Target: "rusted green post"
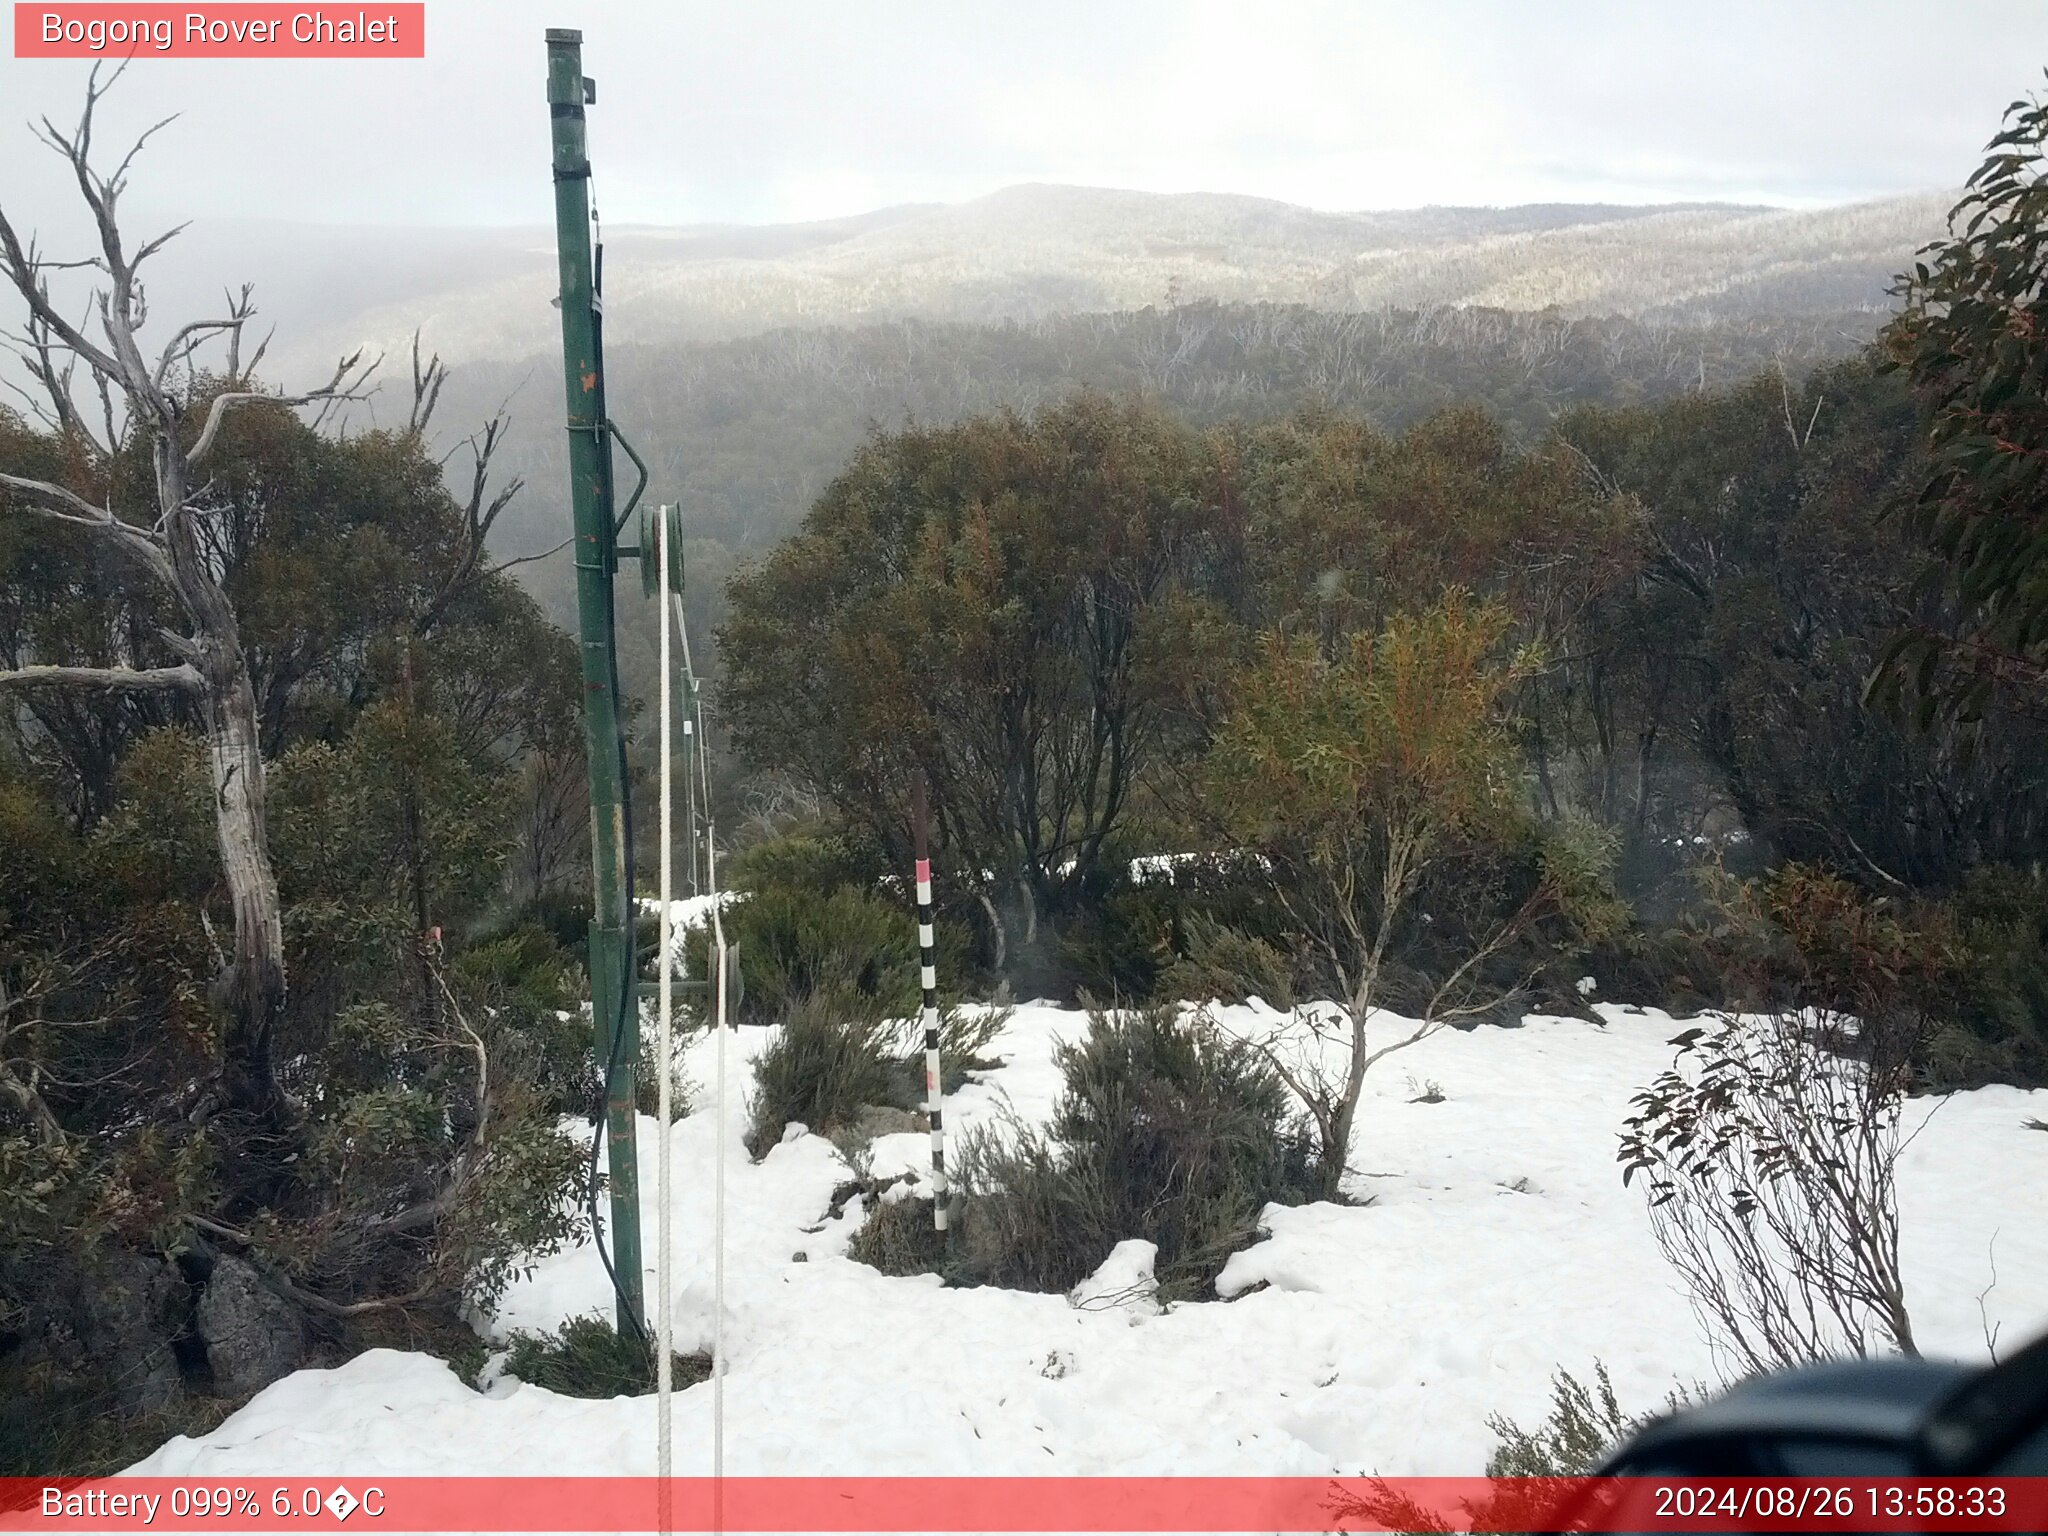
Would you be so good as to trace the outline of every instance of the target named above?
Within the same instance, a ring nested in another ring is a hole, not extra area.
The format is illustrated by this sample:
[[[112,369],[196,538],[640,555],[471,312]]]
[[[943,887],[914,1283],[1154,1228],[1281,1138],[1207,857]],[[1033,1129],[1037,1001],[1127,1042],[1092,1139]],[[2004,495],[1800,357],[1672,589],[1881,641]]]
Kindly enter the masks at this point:
[[[600,319],[594,277],[584,106],[594,98],[594,84],[582,74],[580,31],[549,29],[546,35],[560,279],[561,316],[594,868],[594,913],[589,944],[596,1051],[608,1068],[606,1134],[609,1145],[610,1234],[619,1332],[644,1331],[637,1162],[635,1073],[639,1054],[639,1013],[633,963],[633,921],[627,877],[627,812],[614,628],[613,583],[617,562],[609,431],[605,415]]]

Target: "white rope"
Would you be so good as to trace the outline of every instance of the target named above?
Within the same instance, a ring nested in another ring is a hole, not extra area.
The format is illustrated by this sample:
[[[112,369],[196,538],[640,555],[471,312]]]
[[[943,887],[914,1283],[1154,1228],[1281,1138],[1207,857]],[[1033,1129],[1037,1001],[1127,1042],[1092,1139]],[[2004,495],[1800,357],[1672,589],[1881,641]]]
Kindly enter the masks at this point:
[[[660,895],[657,1046],[657,1104],[658,1134],[656,1283],[657,1473],[660,1480],[660,1529],[669,1530],[669,1480],[672,1474],[672,1145],[671,1126],[673,971],[673,891],[672,684],[670,623],[664,605],[659,642],[660,701],[659,716],[660,797],[659,818],[659,877]],[[667,516],[656,517],[656,564],[665,577],[668,567]]]
[[[727,1112],[728,1086],[727,1053],[729,978],[729,951],[723,930],[722,907],[715,866],[715,824],[711,817],[706,745],[690,656],[688,630],[681,594],[670,593],[670,617],[664,621],[664,647],[670,620],[681,639],[685,675],[693,684],[690,713],[694,731],[696,771],[704,812],[704,892],[709,904],[714,975],[716,1045],[715,1050],[715,1169],[714,1180],[712,1392],[713,1531],[723,1531],[725,1325]],[[665,554],[658,565],[664,573],[668,570]],[[664,684],[664,708],[669,698]]]
[[[728,1025],[727,1013],[729,956],[723,932],[715,870],[714,841],[711,820],[707,817],[705,857],[716,951],[717,1027],[716,1069],[718,1080],[715,1109],[717,1142],[714,1195],[713,1438],[714,1531],[723,1531],[722,1481],[724,1472],[724,1347],[726,1246],[725,1242],[728,1078],[726,1060]]]

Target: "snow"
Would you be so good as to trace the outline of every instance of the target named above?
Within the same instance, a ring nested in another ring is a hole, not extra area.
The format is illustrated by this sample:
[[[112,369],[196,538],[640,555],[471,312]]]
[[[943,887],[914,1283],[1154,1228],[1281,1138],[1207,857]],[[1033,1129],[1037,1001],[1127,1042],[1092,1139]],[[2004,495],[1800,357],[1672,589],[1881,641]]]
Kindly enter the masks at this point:
[[[682,978],[687,969],[684,959],[684,947],[688,933],[695,928],[709,924],[714,908],[724,909],[740,898],[737,892],[723,891],[717,893],[673,899],[669,904],[671,931],[671,956],[676,976]],[[636,904],[641,913],[648,917],[658,917],[661,910],[660,900],[652,898],[643,898]]]
[[[1124,1310],[1134,1323],[1142,1316],[1157,1315],[1160,1310],[1154,1268],[1157,1253],[1156,1244],[1142,1239],[1127,1239],[1117,1244],[1096,1271],[1067,1294],[1070,1304],[1079,1309],[1093,1311]]]
[[[1072,1296],[942,1288],[934,1278],[887,1278],[844,1257],[864,1212],[857,1197],[833,1220],[827,1205],[848,1171],[831,1143],[799,1130],[752,1164],[739,1145],[752,1059],[769,1037],[755,1029],[729,1036],[726,1470],[738,1474],[1477,1473],[1492,1445],[1488,1414],[1539,1419],[1559,1365],[1582,1376],[1604,1359],[1625,1409],[1656,1408],[1674,1383],[1714,1379],[1713,1363],[1651,1237],[1639,1192],[1622,1188],[1613,1153],[1630,1095],[1669,1064],[1680,1023],[1662,1012],[1596,1004],[1599,1021],[1531,1016],[1521,1027],[1435,1033],[1369,1075],[1352,1161],[1355,1204],[1269,1210],[1270,1236],[1232,1258],[1218,1286],[1230,1300],[1157,1305],[1148,1243],[1125,1241]],[[654,1400],[575,1401],[502,1377],[480,1394],[426,1355],[375,1350],[333,1370],[304,1370],[272,1386],[205,1437],[173,1440],[132,1471],[184,1475],[650,1472]],[[2007,1350],[2048,1326],[2048,1135],[2024,1124],[2048,1116],[2048,1092],[1991,1088],[1911,1105],[1901,1193],[1908,1302],[1927,1352],[1982,1359],[1989,1327]],[[677,1347],[702,1349],[711,1333],[715,1041],[699,1035],[686,1050],[697,1110],[672,1128]],[[1085,1016],[1048,1005],[1017,1007],[989,1051],[1001,1063],[947,1101],[948,1128],[1046,1117],[1059,1093],[1054,1047],[1086,1032]],[[493,1337],[611,1308],[597,1255],[587,1246],[540,1261],[485,1325]],[[676,1471],[709,1471],[711,1390],[700,1384],[675,1398]],[[877,1139],[874,1172],[924,1175],[928,1138],[911,1132]],[[1239,1032],[1267,1032],[1286,1017],[1258,1003],[1218,1011]],[[643,1119],[640,1142],[650,1244],[659,1128]],[[1409,1075],[1441,1084],[1441,1103],[1409,1103]]]

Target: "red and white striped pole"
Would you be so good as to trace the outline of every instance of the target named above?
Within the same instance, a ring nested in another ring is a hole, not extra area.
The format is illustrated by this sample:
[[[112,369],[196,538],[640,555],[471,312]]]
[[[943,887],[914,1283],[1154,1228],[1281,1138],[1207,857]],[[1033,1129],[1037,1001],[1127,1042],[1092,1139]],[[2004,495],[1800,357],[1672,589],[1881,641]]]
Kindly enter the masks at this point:
[[[928,806],[924,775],[919,771],[912,782],[912,810],[916,895],[921,965],[922,1015],[925,1037],[927,1108],[931,1139],[931,1172],[934,1195],[934,1230],[942,1234],[948,1230],[947,1186],[942,1118],[942,1089],[940,1027],[937,999],[931,874],[928,845]]]

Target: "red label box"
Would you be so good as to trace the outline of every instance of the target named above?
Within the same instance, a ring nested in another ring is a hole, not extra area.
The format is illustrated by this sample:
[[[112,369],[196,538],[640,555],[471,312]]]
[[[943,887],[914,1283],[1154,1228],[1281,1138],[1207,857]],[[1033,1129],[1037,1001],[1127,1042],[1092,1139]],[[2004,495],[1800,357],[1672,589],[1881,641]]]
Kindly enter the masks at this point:
[[[256,3],[146,4],[92,3],[25,3],[14,4],[14,52],[16,57],[138,59],[161,58],[423,58],[425,54],[425,4],[420,2],[325,5]]]

